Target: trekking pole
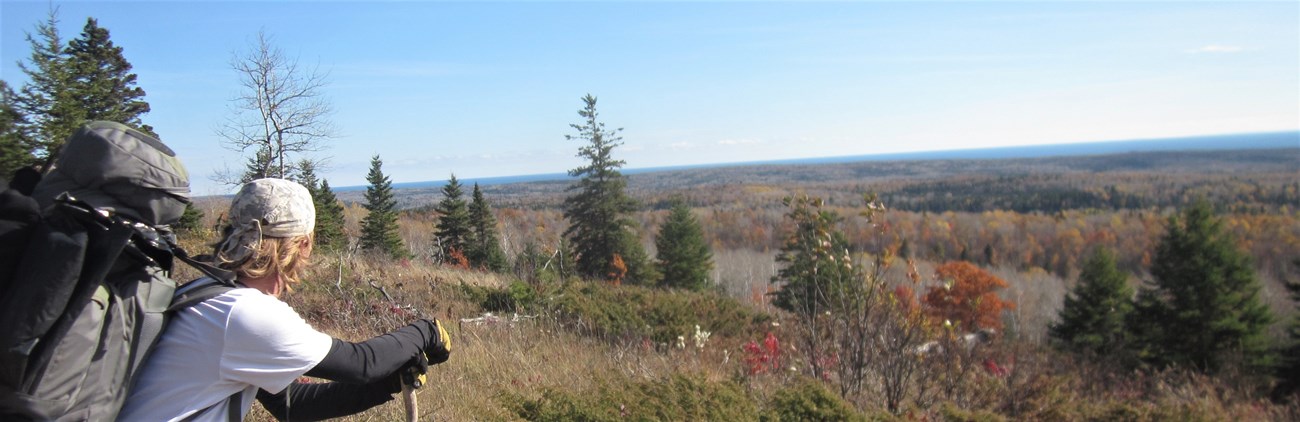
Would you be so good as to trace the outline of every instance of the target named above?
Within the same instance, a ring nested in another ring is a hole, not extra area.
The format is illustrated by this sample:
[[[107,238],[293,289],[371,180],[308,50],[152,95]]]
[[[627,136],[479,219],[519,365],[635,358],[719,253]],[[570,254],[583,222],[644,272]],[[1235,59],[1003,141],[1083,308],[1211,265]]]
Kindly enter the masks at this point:
[[[424,353],[420,353],[420,361],[425,364],[408,366],[402,375],[402,408],[406,410],[407,418],[407,422],[412,422],[419,421],[420,417],[420,404],[415,393],[416,389],[424,386],[425,375],[424,370],[428,369],[428,361],[425,362]]]
[[[415,422],[419,420],[418,401],[416,391],[423,385],[426,380],[427,363],[422,351],[419,357],[420,361],[425,362],[423,365],[416,365],[408,366],[400,377],[401,381],[401,394],[407,422]],[[386,291],[383,287],[378,285],[374,280],[368,280],[368,284],[379,291],[389,302],[396,309],[403,309]]]

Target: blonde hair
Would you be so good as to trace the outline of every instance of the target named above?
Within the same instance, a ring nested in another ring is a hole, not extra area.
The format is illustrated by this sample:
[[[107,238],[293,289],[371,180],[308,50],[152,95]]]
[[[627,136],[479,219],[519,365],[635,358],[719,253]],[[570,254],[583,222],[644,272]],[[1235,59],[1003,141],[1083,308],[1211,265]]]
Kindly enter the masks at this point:
[[[215,265],[235,272],[238,278],[258,278],[277,273],[284,284],[286,291],[292,291],[292,285],[299,283],[303,272],[309,264],[314,237],[311,233],[307,235],[286,238],[280,237],[263,237],[254,250],[243,259],[236,261],[225,255],[218,246],[214,257]],[[252,248],[251,244],[242,246]],[[226,230],[229,237],[230,230]]]

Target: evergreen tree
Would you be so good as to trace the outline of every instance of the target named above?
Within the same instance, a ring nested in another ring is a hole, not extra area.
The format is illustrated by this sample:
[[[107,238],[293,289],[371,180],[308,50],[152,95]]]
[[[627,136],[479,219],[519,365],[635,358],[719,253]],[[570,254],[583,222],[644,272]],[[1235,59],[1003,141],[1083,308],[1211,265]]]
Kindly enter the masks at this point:
[[[343,214],[343,208],[325,180],[319,181],[315,173],[316,163],[310,160],[301,160],[298,166],[296,178],[311,193],[316,211],[314,235],[316,247],[336,250],[347,246],[347,239],[344,229],[345,222]]]
[[[132,67],[122,54],[123,50],[111,41],[108,30],[99,26],[95,18],[89,18],[81,35],[64,46],[57,28],[58,23],[57,10],[52,8],[45,21],[37,25],[36,35],[29,33],[25,37],[32,49],[28,62],[18,64],[29,79],[14,102],[18,111],[25,117],[18,122],[29,154],[39,157],[39,164],[46,169],[55,161],[64,142],[86,120],[106,120],[120,122],[137,128],[156,137],[151,127],[142,124],[140,116],[149,111],[149,104],[143,100],[144,90],[136,86],[137,75],[130,73]]]
[[[1114,254],[1106,248],[1096,248],[1084,264],[1077,284],[1066,298],[1059,315],[1060,321],[1049,326],[1049,333],[1062,349],[1099,357],[1110,355],[1119,351],[1125,346],[1125,320],[1132,309],[1133,289],[1127,284],[1127,276],[1117,268]]]
[[[123,49],[112,42],[108,30],[98,26],[96,18],[88,18],[81,35],[70,42],[65,52],[68,57],[68,66],[74,73],[74,95],[81,100],[86,111],[85,118],[92,120],[104,120],[118,122],[137,128],[156,137],[151,128],[141,122],[141,116],[151,110],[149,104],[143,100],[146,91],[136,85],[137,75],[131,73],[132,66],[123,55]]]
[[[178,222],[173,225],[173,229],[179,233],[184,233],[191,232],[197,229],[201,228],[202,220],[204,216],[203,212],[191,203],[186,203],[186,207]]]
[[[783,203],[791,209],[785,216],[794,223],[794,230],[789,234],[775,260],[783,266],[772,279],[772,283],[781,285],[773,296],[772,305],[793,312],[804,318],[810,318],[829,310],[844,309],[860,296],[858,275],[850,264],[847,238],[836,227],[841,218],[833,211],[823,210],[824,202],[819,198],[801,196],[784,198]]]
[[[682,288],[699,291],[709,287],[708,273],[713,267],[712,256],[699,223],[691,213],[691,209],[682,199],[674,203],[668,218],[661,227],[655,242],[657,250],[657,268],[662,276],[660,286]]]
[[[1281,354],[1282,358],[1276,374],[1279,380],[1274,392],[1274,397],[1280,401],[1290,398],[1295,399],[1300,390],[1300,312],[1296,312],[1288,329],[1290,343]],[[1300,277],[1286,282],[1286,287],[1294,303],[1300,304]],[[1296,259],[1291,262],[1296,269],[1300,269],[1300,259]]]
[[[269,150],[265,148],[260,148],[254,155],[246,160],[245,169],[240,178],[240,183],[247,183],[259,179],[272,177],[270,166],[270,159],[271,155]]]
[[[399,259],[408,257],[409,255],[398,232],[396,208],[396,202],[389,178],[382,173],[382,162],[377,154],[372,159],[371,166],[367,178],[369,185],[364,196],[366,202],[363,206],[370,212],[363,219],[361,223],[362,229],[360,244],[363,249],[380,252]]]
[[[473,189],[471,202],[469,206],[469,217],[472,243],[467,252],[467,257],[471,265],[476,268],[485,268],[494,272],[503,272],[509,269],[509,264],[499,242],[499,237],[496,225],[496,220],[488,203],[484,197],[479,186],[476,182]]]
[[[45,21],[36,26],[36,35],[27,32],[26,39],[32,50],[27,63],[19,63],[19,67],[30,80],[21,88],[17,103],[22,113],[27,117],[34,150],[44,169],[48,169],[55,160],[64,142],[86,120],[86,108],[81,105],[81,100],[77,98],[74,86],[76,79],[57,28],[58,24],[57,9],[51,8]]]
[[[343,205],[333,192],[329,185],[327,180],[323,179],[314,194],[314,198],[317,211],[316,217],[315,242],[317,246],[335,250],[346,248],[348,244],[348,238],[345,228],[346,222]]]
[[[439,215],[436,235],[441,247],[441,259],[445,262],[451,262],[455,253],[467,257],[471,236],[470,217],[469,210],[463,196],[461,185],[453,173],[442,189],[443,198],[437,205],[435,209]]]
[[[589,160],[588,164],[568,171],[569,176],[582,178],[567,189],[574,193],[565,199],[563,215],[570,223],[564,234],[572,242],[577,258],[577,272],[584,277],[609,279],[625,277],[635,283],[652,282],[657,278],[635,233],[636,222],[626,216],[636,208],[636,202],[625,193],[626,179],[619,170],[626,162],[612,158],[612,150],[622,144],[618,134],[623,129],[606,130],[604,123],[598,121],[595,97],[589,94],[583,97],[585,107],[577,112],[585,120],[583,124],[570,124],[579,134],[566,135],[566,139],[583,141],[587,144],[580,147],[577,156]],[[615,259],[623,261],[623,268],[615,268]]]
[[[0,80],[0,179],[7,180],[20,168],[38,163],[33,153],[33,146],[28,130],[29,125],[25,116],[19,108],[17,96],[5,81]]]
[[[1213,373],[1237,361],[1256,368],[1269,364],[1269,343],[1265,330],[1273,318],[1270,311],[1257,297],[1260,285],[1249,259],[1224,232],[1221,220],[1215,216],[1208,201],[1199,200],[1181,214],[1169,217],[1167,231],[1158,245],[1151,270],[1154,280],[1140,291],[1128,324],[1138,347],[1139,357],[1158,366],[1179,365]]]

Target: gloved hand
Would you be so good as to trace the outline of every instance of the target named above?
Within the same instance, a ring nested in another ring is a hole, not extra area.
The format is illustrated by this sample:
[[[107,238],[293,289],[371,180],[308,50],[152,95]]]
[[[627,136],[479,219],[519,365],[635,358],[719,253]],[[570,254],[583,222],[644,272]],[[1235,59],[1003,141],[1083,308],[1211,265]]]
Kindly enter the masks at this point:
[[[401,382],[405,385],[409,385],[415,388],[420,388],[425,382],[426,376],[429,366],[429,362],[423,353],[412,359],[412,362],[399,371],[401,378]]]
[[[435,319],[430,321],[426,319],[433,327],[433,332],[428,342],[423,348],[428,364],[439,364],[448,360],[451,352],[451,340],[449,335],[440,322]]]
[[[384,386],[386,393],[393,394],[402,391],[403,385],[409,385],[414,388],[418,388],[425,383],[426,379],[425,375],[427,372],[429,364],[423,353],[420,353],[399,369],[388,376],[380,385]]]

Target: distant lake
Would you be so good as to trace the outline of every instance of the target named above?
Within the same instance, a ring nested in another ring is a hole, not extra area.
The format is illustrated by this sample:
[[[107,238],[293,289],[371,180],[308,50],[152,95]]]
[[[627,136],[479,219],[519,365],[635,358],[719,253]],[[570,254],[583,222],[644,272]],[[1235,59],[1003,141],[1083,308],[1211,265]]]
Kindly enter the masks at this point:
[[[965,159],[1000,159],[1098,155],[1136,152],[1300,148],[1300,132],[1294,131],[1275,132],[1098,142],[1025,146],[846,156],[674,166],[624,169],[623,174],[630,175],[677,170],[759,165],[816,164],[843,163],[873,161],[911,161]],[[566,173],[539,174],[463,179],[458,180],[464,185],[478,184],[482,186],[543,181],[559,181],[571,179]],[[392,185],[394,189],[413,188],[440,188],[446,184],[447,180],[398,183]],[[331,188],[340,192],[364,190],[366,185]]]

